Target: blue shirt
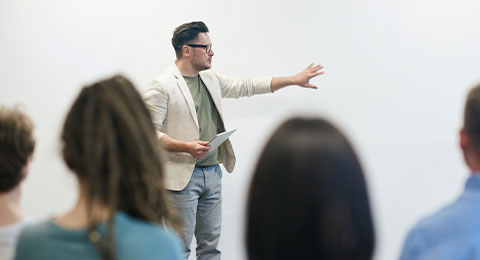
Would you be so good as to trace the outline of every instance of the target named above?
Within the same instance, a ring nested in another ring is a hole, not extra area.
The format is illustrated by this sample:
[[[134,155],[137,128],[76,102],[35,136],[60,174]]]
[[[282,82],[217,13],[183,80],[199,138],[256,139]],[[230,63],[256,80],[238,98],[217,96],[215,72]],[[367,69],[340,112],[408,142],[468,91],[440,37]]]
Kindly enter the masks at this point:
[[[444,208],[435,214],[422,220],[410,231],[405,242],[400,258],[402,260],[413,260],[417,259],[428,260],[445,260],[449,259],[462,260],[469,260],[480,259],[480,174],[475,174],[468,178],[463,194],[453,203]]]
[[[67,259],[71,260],[80,259],[101,259],[100,255],[93,244],[88,238],[88,234],[85,229],[73,230],[64,229],[50,220],[36,225],[28,226],[21,233],[18,241],[15,259],[20,260],[32,259],[45,260]],[[115,255],[118,260],[137,259],[142,260],[151,259],[178,260],[182,259],[182,251],[179,239],[171,232],[156,224],[134,218],[124,213],[117,213],[115,217],[114,229],[115,243]],[[105,228],[105,223],[99,227],[100,233],[104,234]]]

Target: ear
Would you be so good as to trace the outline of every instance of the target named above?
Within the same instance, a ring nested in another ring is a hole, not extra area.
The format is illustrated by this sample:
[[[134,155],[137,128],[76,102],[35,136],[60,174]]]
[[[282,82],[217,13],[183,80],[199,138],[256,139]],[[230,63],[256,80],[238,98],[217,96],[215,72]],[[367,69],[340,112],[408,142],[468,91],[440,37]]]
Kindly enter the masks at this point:
[[[461,130],[460,128],[459,138],[459,143],[460,147],[464,153],[468,150],[470,145],[470,140],[469,142],[467,133],[463,127]]]
[[[187,47],[189,46],[184,45],[182,48],[182,56],[185,57],[189,57],[190,55],[190,48]]]
[[[22,167],[21,172],[22,176],[21,181],[24,181],[28,174],[30,162],[31,160],[31,156],[27,161],[27,163]]]
[[[67,155],[65,147],[63,146],[61,149],[62,159],[66,162]]]

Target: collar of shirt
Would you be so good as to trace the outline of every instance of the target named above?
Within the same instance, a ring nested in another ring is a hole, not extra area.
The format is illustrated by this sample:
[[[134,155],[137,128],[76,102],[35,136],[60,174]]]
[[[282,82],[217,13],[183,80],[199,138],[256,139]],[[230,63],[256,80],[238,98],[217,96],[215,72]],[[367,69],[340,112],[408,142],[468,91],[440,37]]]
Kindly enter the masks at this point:
[[[466,190],[479,190],[480,192],[480,172],[475,172],[477,173],[474,173],[467,179],[465,187]]]

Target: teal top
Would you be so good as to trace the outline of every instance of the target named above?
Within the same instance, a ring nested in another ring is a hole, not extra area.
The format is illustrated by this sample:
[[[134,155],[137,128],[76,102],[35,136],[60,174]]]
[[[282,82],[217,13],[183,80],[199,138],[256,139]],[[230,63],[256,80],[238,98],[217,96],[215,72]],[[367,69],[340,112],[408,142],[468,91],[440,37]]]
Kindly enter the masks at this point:
[[[195,106],[199,128],[200,141],[209,141],[215,137],[218,132],[219,115],[211,96],[201,78],[197,75],[196,77],[191,77],[183,76],[188,87],[189,87]],[[196,166],[211,166],[219,163],[218,155],[218,148],[202,158],[196,160]]]
[[[83,229],[71,230],[62,228],[50,220],[45,222],[30,226],[25,227],[19,237],[17,246],[15,260],[22,260],[32,259],[41,260],[62,260],[67,259],[71,260],[82,259],[101,259],[100,255],[96,249],[93,243],[89,240],[87,230]],[[129,260],[134,259],[145,260],[149,259],[164,260],[178,260],[182,259],[182,250],[179,238],[171,231],[166,230],[162,226],[134,218],[124,213],[118,212],[115,217],[114,227],[115,253],[116,259],[121,260]],[[99,225],[99,230],[103,238],[105,234],[105,224]]]

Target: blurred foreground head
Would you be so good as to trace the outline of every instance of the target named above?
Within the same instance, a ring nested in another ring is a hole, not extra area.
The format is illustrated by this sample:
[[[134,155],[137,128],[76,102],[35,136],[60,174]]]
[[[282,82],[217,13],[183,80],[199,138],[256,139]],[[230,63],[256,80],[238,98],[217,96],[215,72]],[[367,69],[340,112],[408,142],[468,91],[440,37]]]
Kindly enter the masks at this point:
[[[35,145],[35,141],[33,135],[33,122],[28,116],[16,108],[9,108],[4,106],[0,106],[0,194],[8,192],[17,187],[26,174],[26,167],[30,158],[33,153]]]
[[[374,247],[374,230],[366,184],[360,163],[352,147],[344,135],[330,123],[322,119],[293,118],[282,124],[268,141],[258,161],[251,184],[247,205],[246,242],[249,260],[268,259],[371,259]]]
[[[162,160],[156,135],[150,114],[140,95],[131,82],[123,76],[115,76],[83,88],[69,111],[62,131],[63,151],[64,160],[68,166],[75,174],[80,184],[81,192],[87,202],[87,212],[93,229],[97,218],[93,209],[99,207],[106,209],[113,215],[116,211],[122,211],[134,217],[156,223],[162,223],[166,220],[178,229],[179,224],[167,204],[166,193],[163,183],[163,171]],[[108,255],[113,251],[110,245],[103,248],[104,259],[109,259]],[[109,220],[110,234],[113,218]]]
[[[463,127],[460,132],[460,146],[463,152],[464,157],[467,164],[471,170],[472,174],[478,174],[480,170],[480,84],[471,89],[468,95],[467,95],[464,113],[464,123]]]

